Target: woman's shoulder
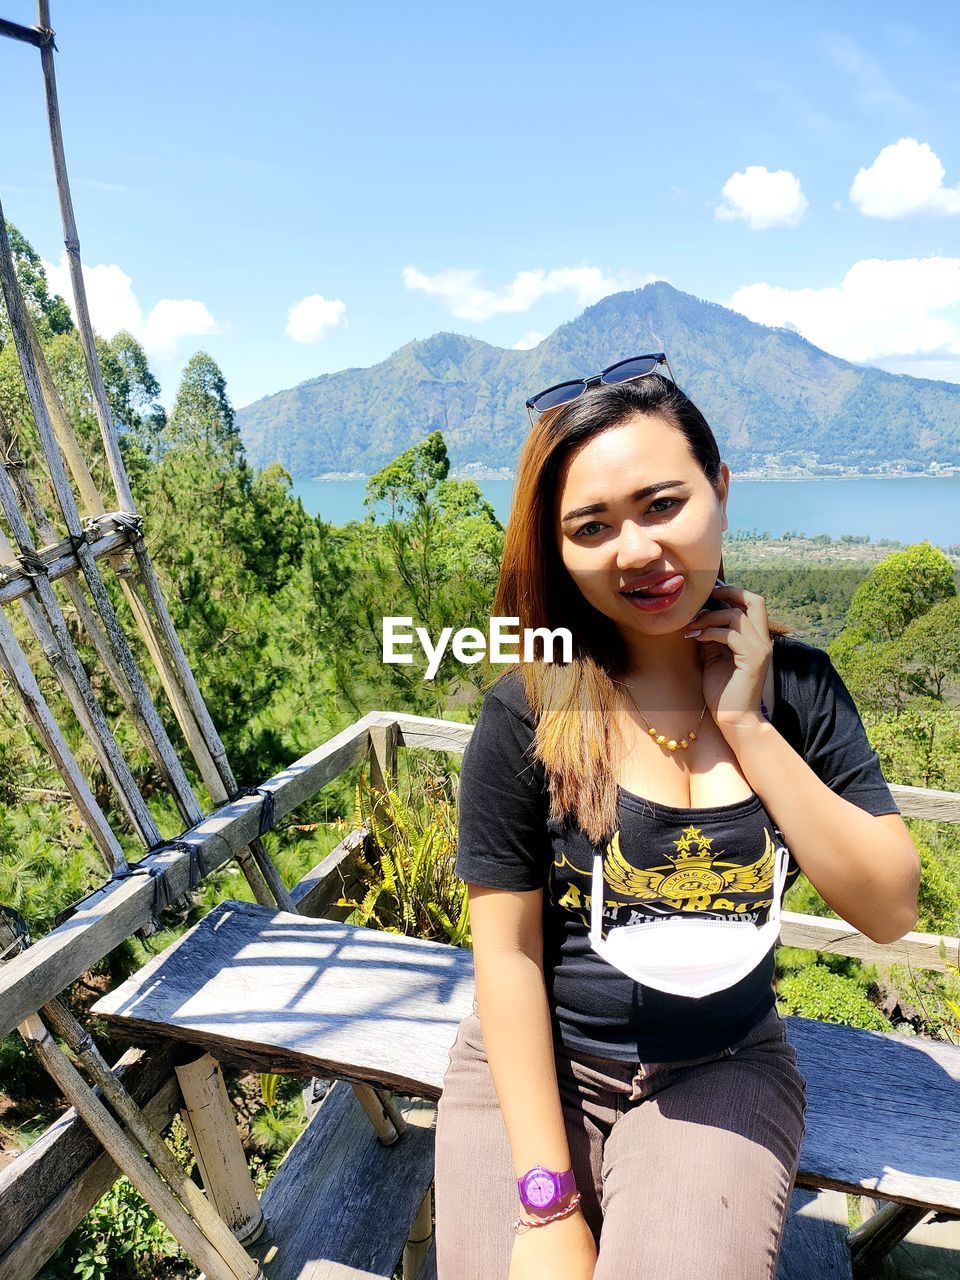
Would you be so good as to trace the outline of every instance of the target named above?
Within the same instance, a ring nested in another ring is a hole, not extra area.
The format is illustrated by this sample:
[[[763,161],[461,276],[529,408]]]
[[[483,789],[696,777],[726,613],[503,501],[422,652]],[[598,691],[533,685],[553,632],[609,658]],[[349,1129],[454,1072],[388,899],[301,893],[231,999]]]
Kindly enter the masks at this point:
[[[502,705],[532,730],[535,726],[534,716],[527,697],[523,678],[519,666],[510,666],[494,680],[484,694],[484,704],[492,700]]]
[[[777,667],[799,681],[816,681],[830,662],[829,654],[822,648],[793,634],[782,635],[778,634],[773,639]]]

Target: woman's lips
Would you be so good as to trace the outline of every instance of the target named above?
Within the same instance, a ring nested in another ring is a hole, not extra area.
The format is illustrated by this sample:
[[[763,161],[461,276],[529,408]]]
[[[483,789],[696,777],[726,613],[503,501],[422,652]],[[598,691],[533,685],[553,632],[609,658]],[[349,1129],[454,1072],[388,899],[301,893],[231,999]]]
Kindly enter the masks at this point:
[[[675,575],[655,587],[646,589],[657,594],[640,595],[624,595],[623,598],[634,608],[647,612],[660,612],[670,608],[679,598],[682,593],[685,579],[681,575]],[[663,593],[663,588],[667,588],[667,592]]]

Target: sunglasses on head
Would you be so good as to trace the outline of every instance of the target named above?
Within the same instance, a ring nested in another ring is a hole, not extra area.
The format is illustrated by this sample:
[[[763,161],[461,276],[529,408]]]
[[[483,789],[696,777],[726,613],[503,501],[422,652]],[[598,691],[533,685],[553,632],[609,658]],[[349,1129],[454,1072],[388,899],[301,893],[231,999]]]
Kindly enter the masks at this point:
[[[581,379],[566,381],[547,388],[525,402],[528,411],[540,413],[575,399],[590,387],[601,384],[614,384],[632,381],[650,375],[661,363],[669,370],[672,381],[677,382],[664,352],[659,352],[625,359],[609,366],[596,375]]]

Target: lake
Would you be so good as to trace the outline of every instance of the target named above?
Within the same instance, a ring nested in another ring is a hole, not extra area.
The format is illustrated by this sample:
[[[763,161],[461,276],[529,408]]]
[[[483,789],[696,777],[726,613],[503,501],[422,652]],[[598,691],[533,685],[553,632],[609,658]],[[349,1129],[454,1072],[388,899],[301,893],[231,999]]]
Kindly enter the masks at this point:
[[[732,480],[728,508],[730,532],[765,532],[777,539],[790,530],[810,537],[823,532],[835,538],[844,534],[869,536],[873,540],[889,538],[908,543],[925,540],[942,547],[960,544],[960,473],[949,477],[893,477],[884,479]],[[364,479],[294,482],[293,492],[302,499],[306,511],[336,525],[363,518]],[[508,520],[514,481],[493,479],[477,482],[504,526]]]

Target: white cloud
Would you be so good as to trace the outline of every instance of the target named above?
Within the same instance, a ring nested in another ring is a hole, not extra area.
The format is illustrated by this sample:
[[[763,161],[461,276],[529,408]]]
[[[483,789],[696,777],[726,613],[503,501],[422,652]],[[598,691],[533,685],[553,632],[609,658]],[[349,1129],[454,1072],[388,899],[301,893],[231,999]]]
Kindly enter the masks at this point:
[[[855,362],[886,362],[888,368],[922,360],[927,368],[939,364],[945,371],[940,376],[953,378],[960,362],[960,258],[932,257],[895,260],[861,259],[850,268],[839,285],[816,289],[786,289],[759,282],[737,290],[729,305],[759,324],[794,328],[819,347]]]
[[[290,308],[285,333],[295,342],[303,344],[315,344],[324,340],[332,330],[345,325],[346,304],[340,299],[328,300],[318,293],[305,297]]]
[[[218,333],[221,328],[203,302],[186,299],[158,301],[146,317],[133,289],[131,277],[116,264],[83,266],[83,276],[92,323],[97,333],[108,339],[121,330],[128,330],[141,342],[148,357],[161,359],[172,356],[185,338]],[[67,258],[65,252],[59,264],[42,263],[52,292],[62,294],[75,312]]]
[[[533,348],[543,341],[547,335],[535,329],[531,329],[513,345],[513,350],[528,350]]]
[[[612,293],[641,286],[658,278],[652,275],[637,276],[629,272],[607,277],[600,268],[590,266],[557,268],[547,271],[541,269],[518,272],[510,283],[497,289],[486,288],[481,283],[481,272],[470,269],[449,269],[430,276],[409,265],[403,269],[403,280],[407,288],[440,298],[451,313],[458,318],[481,322],[500,314],[529,311],[543,296],[571,293],[579,306],[587,306]]]
[[[716,207],[715,217],[720,220],[744,219],[752,229],[761,230],[777,226],[797,226],[809,205],[798,178],[788,170],[769,171],[765,166],[752,165],[741,172],[735,172],[726,182],[722,190],[725,201]]]
[[[886,219],[894,219],[917,213],[960,214],[960,187],[944,187],[945,170],[939,158],[929,145],[908,136],[883,148],[870,166],[859,170],[850,189],[850,198],[864,216]]]

